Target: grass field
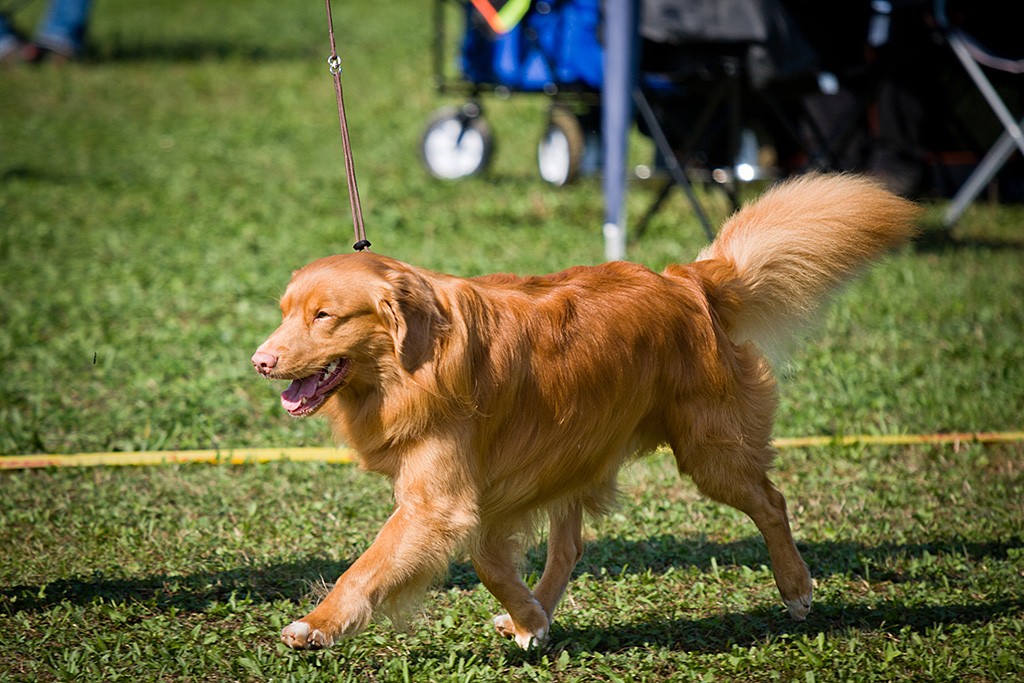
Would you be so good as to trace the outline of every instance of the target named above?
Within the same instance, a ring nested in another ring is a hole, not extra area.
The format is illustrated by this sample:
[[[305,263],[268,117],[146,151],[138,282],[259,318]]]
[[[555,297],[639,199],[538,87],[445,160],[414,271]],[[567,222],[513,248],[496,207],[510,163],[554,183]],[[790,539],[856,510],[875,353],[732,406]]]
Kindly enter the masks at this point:
[[[350,466],[286,463],[259,466],[181,466],[0,472],[0,680],[251,681],[645,681],[1006,681],[1024,677],[1024,445],[1012,443],[791,449],[781,453],[775,478],[789,499],[797,540],[817,582],[815,610],[805,624],[788,621],[774,587],[764,546],[750,521],[705,500],[658,454],[625,472],[620,510],[587,526],[588,548],[545,651],[522,654],[486,625],[498,608],[463,557],[405,626],[381,624],[325,653],[288,653],[277,642],[278,629],[307,609],[319,579],[330,581],[365,548],[391,509],[387,484]],[[347,250],[352,242],[321,4],[226,0],[216,3],[96,0],[91,61],[0,73],[0,454],[330,445],[325,424],[288,419],[277,402],[279,387],[257,379],[247,359],[279,316],[276,302],[292,270],[317,256]],[[1020,430],[1024,425],[1024,208],[978,204],[952,235],[933,229],[845,291],[783,373],[779,436]],[[538,181],[532,153],[543,123],[544,101],[527,97],[487,101],[499,148],[491,175],[450,185],[429,180],[416,158],[419,136],[433,109],[451,102],[432,90],[429,57],[431,35],[427,3],[351,1],[334,8],[367,231],[376,251],[461,276],[493,271],[544,272],[602,260],[600,186],[593,180],[559,191]],[[704,242],[698,224],[677,196],[630,249],[630,258],[655,268],[692,258]],[[638,185],[629,196],[632,216],[645,210],[652,190]],[[543,556],[543,538],[524,570],[536,576]],[[28,23],[40,3],[30,3],[16,18]]]

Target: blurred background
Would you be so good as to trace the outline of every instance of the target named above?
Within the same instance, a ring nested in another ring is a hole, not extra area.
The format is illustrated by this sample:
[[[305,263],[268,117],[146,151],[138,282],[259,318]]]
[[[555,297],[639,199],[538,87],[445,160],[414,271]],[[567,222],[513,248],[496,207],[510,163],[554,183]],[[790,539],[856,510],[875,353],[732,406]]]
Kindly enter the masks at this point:
[[[951,4],[943,27],[931,2],[851,3],[825,11],[811,2],[652,2],[637,9],[631,47],[608,56],[626,70],[623,163],[610,177],[601,113],[609,83],[594,62],[619,35],[605,5],[591,0],[523,4],[337,0],[334,16],[351,137],[368,236],[377,251],[429,268],[466,276],[495,271],[541,273],[606,259],[609,179],[627,188],[611,216],[625,226],[627,257],[656,269],[694,257],[719,222],[777,178],[815,168],[868,171],[927,203],[930,227],[917,248],[852,288],[823,323],[823,332],[793,363],[793,390],[781,408],[787,434],[1010,428],[1018,421],[1021,368],[1020,154],[1012,152],[952,226],[946,222],[950,199],[1001,135],[1002,126],[949,45],[950,26],[961,26],[1006,52],[1007,8],[997,3]],[[352,235],[323,3],[223,0],[219,2],[94,0],[79,53],[9,54],[0,74],[0,453],[65,452],[329,443],[323,424],[289,421],[278,407],[276,386],[256,380],[246,359],[276,323],[278,297],[294,269],[318,257],[351,249]],[[48,1],[0,2],[26,46],[47,18]],[[1007,107],[1019,114],[1021,91],[1011,73],[982,67]]]

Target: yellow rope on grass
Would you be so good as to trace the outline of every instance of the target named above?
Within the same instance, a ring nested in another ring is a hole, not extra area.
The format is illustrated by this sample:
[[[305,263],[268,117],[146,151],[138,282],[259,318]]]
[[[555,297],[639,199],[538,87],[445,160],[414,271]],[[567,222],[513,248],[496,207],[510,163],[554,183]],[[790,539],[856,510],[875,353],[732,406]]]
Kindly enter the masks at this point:
[[[54,467],[145,466],[186,463],[225,464],[238,465],[264,463],[283,460],[292,461],[338,463],[351,463],[355,457],[349,449],[329,448],[257,448],[247,449],[130,452],[86,453],[59,455],[38,454],[0,457],[0,470]]]
[[[1024,441],[1024,432],[961,432],[956,433],[879,435],[788,437],[777,438],[773,442],[776,448],[800,448],[829,446],[876,445],[966,444],[977,443],[987,444],[1019,442]]]
[[[354,452],[346,448],[305,447],[301,448],[269,448],[135,452],[89,453],[56,455],[40,454],[0,456],[0,470],[57,467],[140,466],[193,463],[245,465],[278,461],[319,462],[334,464],[352,463],[355,459]],[[832,446],[877,445],[891,446],[897,445],[949,444],[956,445],[1024,442],[1024,432],[962,432],[958,433],[881,435],[781,437],[774,440],[775,448],[811,448]]]

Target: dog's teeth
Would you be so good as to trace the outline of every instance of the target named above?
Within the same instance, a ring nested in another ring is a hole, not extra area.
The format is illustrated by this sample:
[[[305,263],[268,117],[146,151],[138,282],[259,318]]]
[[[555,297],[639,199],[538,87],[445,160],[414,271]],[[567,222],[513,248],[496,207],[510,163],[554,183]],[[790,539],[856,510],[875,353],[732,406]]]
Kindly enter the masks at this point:
[[[329,364],[322,369],[321,374],[318,381],[323,381],[327,379],[327,378],[333,371],[333,363]]]

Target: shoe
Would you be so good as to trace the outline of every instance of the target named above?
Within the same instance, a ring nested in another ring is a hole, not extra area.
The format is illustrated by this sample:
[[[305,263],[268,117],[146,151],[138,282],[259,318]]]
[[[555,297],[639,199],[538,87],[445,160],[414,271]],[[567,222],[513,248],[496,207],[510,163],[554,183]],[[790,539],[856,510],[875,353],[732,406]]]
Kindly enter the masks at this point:
[[[20,61],[31,64],[39,64],[43,62],[50,62],[56,64],[61,64],[72,60],[74,56],[70,54],[47,47],[41,45],[33,42],[24,45],[21,50],[21,57]]]

